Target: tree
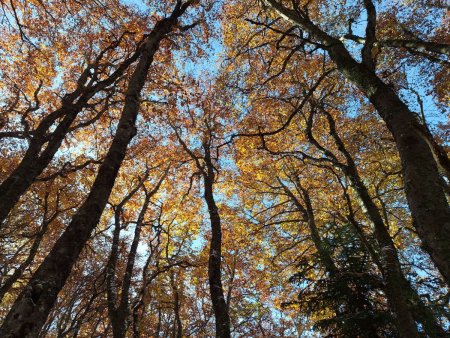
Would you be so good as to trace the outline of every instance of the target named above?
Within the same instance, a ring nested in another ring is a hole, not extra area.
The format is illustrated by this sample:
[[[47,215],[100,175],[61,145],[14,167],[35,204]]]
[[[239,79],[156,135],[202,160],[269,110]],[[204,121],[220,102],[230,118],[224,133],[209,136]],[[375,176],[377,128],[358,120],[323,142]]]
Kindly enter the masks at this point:
[[[27,89],[20,89],[15,82],[17,96],[13,104],[7,106],[5,113],[16,112],[20,116],[23,132],[19,130],[3,133],[3,137],[28,139],[29,143],[27,150],[20,162],[12,172],[2,182],[0,186],[0,199],[2,206],[0,213],[0,226],[19,199],[49,164],[60,147],[68,132],[84,127],[96,121],[109,106],[111,98],[114,94],[110,87],[115,84],[124,74],[128,67],[136,61],[142,52],[142,47],[137,46],[131,55],[125,55],[124,60],[115,66],[108,61],[117,57],[118,48],[129,32],[125,32],[118,38],[103,46],[96,56],[91,56],[75,83],[74,89],[62,96],[60,103],[56,103],[57,109],[53,108],[49,102],[41,103],[40,93],[45,82],[41,78],[33,94],[34,102],[27,98]],[[35,128],[30,131],[31,115],[43,109],[50,109],[49,113],[44,118],[40,120]],[[94,115],[87,121],[73,125],[77,117],[83,110],[89,107],[94,111]],[[21,109],[20,100],[21,93],[27,102],[27,108]],[[18,9],[11,0],[10,4],[15,14]],[[104,105],[99,113],[94,110],[99,105]],[[95,47],[91,45],[91,54]],[[20,23],[18,28],[24,28]],[[22,30],[21,35],[25,36]]]
[[[215,110],[209,111],[209,102],[198,102],[199,109],[205,109],[199,117],[204,122],[198,127],[202,133],[198,136],[201,141],[201,150],[192,150],[183,138],[179,126],[172,125],[177,138],[183,149],[195,164],[196,174],[203,178],[204,199],[207,205],[211,227],[211,234],[208,264],[208,271],[210,294],[216,321],[216,337],[231,337],[231,332],[229,310],[224,293],[222,282],[222,223],[220,214],[214,194],[214,185],[216,181],[216,164],[219,160],[219,149],[214,144],[220,136],[216,134],[221,132],[220,127],[221,123],[220,116]],[[215,99],[211,97],[211,102]]]

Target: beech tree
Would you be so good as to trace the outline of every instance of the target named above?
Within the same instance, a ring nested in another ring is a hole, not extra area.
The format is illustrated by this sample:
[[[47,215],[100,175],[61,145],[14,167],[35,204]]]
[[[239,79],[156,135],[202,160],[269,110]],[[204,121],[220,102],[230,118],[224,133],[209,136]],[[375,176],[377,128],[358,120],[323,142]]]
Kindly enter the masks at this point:
[[[175,135],[183,149],[194,163],[196,171],[194,175],[198,175],[202,178],[203,188],[203,196],[207,206],[211,227],[211,234],[208,263],[208,272],[210,295],[213,306],[214,314],[216,322],[216,337],[231,337],[229,309],[225,295],[222,280],[222,250],[222,222],[220,212],[216,200],[214,189],[218,173],[217,163],[219,162],[220,151],[217,144],[224,132],[221,127],[223,119],[217,107],[210,107],[210,103],[216,101],[219,105],[220,97],[212,95],[208,101],[190,102],[188,96],[189,108],[194,110],[194,113],[189,109],[188,113],[193,114],[194,124],[194,128],[199,129],[199,135],[191,134],[191,138],[197,137],[201,145],[199,149],[192,149],[191,147],[183,137],[181,128],[169,122],[174,130]],[[200,124],[197,127],[195,120],[201,120]],[[207,92],[214,89],[206,88]],[[195,115],[195,110],[201,111]],[[209,96],[206,92],[203,96]],[[177,119],[181,118],[178,114]]]

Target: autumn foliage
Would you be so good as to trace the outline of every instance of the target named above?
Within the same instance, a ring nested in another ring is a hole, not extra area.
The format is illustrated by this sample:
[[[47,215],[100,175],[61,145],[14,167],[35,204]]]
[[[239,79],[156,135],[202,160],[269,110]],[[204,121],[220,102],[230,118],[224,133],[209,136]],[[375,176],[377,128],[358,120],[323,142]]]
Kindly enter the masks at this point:
[[[61,337],[449,337],[450,235],[449,82],[450,48],[448,7],[444,1],[298,0],[167,0],[163,1],[117,0],[0,0],[0,338]]]

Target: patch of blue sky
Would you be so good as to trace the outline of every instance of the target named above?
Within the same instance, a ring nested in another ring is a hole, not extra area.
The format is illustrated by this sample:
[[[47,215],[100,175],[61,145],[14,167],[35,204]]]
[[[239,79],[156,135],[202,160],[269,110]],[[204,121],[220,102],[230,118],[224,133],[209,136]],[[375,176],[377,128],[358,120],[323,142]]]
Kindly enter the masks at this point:
[[[121,0],[122,3],[126,5],[131,6],[135,9],[142,13],[146,13],[144,12],[150,10],[150,9],[147,1],[139,0]]]

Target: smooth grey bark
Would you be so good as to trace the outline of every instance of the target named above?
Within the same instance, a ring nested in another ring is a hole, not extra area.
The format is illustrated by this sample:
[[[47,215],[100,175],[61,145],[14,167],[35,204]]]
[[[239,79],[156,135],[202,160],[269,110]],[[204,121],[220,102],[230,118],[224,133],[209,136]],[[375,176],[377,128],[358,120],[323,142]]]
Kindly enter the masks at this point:
[[[393,135],[401,159],[404,178],[404,184],[409,206],[414,220],[414,225],[425,249],[428,253],[446,281],[450,286],[450,207],[446,199],[444,183],[440,176],[437,163],[422,126],[415,115],[399,97],[391,87],[380,79],[371,65],[366,62],[359,63],[353,58],[340,40],[333,37],[322,30],[309,19],[304,12],[294,10],[286,7],[276,0],[264,0],[265,4],[286,20],[310,34],[312,40],[325,50],[340,72],[363,92],[376,109]]]
[[[373,38],[371,42],[367,43],[367,31],[366,34],[366,38],[361,37],[351,33],[346,34],[342,37],[345,39],[351,40],[366,46],[382,47],[395,48],[403,48],[413,52],[428,52],[450,56],[450,45],[445,43],[441,43],[430,41],[424,41],[420,39],[416,38],[410,39],[391,39],[377,40],[374,33],[372,36]],[[372,29],[376,26],[376,22],[375,24],[367,25]],[[370,4],[365,8],[372,8],[374,4]],[[376,12],[374,16],[371,16],[376,19]],[[372,50],[369,47],[368,50]],[[370,15],[367,17],[371,17]],[[372,58],[371,56],[368,57]]]
[[[441,43],[425,41],[409,39],[388,39],[384,40],[374,41],[374,46],[386,47],[397,48],[403,48],[421,52],[426,52],[424,51],[450,56],[450,45]],[[358,42],[365,43],[365,39],[354,35],[345,35],[344,37]]]
[[[138,63],[129,81],[128,87],[125,98],[125,103],[115,136],[103,163],[100,167],[97,176],[86,200],[74,215],[69,225],[32,277],[29,282],[12,307],[0,328],[0,336],[7,338],[28,338],[37,337],[46,320],[48,315],[56,300],[59,292],[63,287],[78,257],[100,219],[109,197],[129,144],[136,133],[135,123],[137,118],[140,106],[140,94],[145,84],[150,66],[162,40],[174,29],[180,17],[193,1],[188,1],[183,4],[179,0],[171,16],[157,22],[154,28],[145,41],[143,50]]]

